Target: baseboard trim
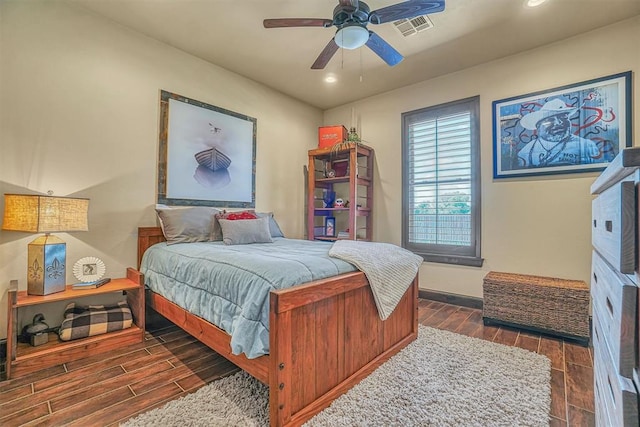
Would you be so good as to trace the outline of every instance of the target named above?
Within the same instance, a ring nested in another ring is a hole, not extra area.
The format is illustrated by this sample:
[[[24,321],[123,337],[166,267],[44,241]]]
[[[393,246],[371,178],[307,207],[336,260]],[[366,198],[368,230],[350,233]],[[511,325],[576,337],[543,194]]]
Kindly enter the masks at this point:
[[[564,340],[578,344],[585,347],[589,347],[590,337],[581,336],[555,331],[548,329],[525,325],[518,323],[508,322],[493,318],[483,317],[483,324],[486,326],[505,326],[513,328],[528,330],[533,332],[560,338]]]
[[[431,290],[419,289],[419,298],[435,301],[456,305],[477,309],[483,309],[483,300],[480,298],[456,294]]]
[[[5,380],[6,378],[6,360],[7,344],[7,340],[5,339],[0,339],[0,381]]]

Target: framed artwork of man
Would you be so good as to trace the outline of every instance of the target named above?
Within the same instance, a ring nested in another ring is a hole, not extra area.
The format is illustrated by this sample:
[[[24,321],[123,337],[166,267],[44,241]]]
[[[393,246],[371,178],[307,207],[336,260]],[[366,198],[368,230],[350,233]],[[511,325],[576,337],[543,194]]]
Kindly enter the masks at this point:
[[[631,145],[631,71],[615,75],[493,102],[494,160],[494,178],[504,178],[567,173],[601,171],[609,164],[622,148]]]

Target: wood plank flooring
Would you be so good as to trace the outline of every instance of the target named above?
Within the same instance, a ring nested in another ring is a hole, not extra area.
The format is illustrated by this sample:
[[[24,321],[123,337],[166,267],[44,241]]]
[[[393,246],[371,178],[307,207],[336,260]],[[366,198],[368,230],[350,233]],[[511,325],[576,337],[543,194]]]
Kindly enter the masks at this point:
[[[167,321],[157,321],[155,316],[149,323],[145,342],[103,355],[60,365],[0,383],[0,426],[111,426],[191,392],[208,383],[237,371],[236,367]],[[428,300],[419,300],[419,319],[421,324],[537,352],[550,358],[552,365],[552,383],[551,426],[594,426],[593,362],[591,349],[552,338],[514,329],[482,325],[482,311]]]

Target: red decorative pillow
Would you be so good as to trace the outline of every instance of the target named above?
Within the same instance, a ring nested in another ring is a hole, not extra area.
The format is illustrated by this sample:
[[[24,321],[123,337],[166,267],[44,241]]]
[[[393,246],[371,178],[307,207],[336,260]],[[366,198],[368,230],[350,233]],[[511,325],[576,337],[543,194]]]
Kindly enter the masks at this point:
[[[256,219],[258,218],[253,211],[242,211],[240,212],[231,212],[218,216],[218,219],[237,220],[252,219]]]

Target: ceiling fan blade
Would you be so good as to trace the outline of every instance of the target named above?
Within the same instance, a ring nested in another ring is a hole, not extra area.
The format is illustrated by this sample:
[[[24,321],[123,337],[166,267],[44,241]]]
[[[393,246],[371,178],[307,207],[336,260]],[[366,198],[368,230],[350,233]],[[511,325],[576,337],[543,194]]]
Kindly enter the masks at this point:
[[[369,48],[373,51],[389,65],[392,66],[396,65],[404,59],[404,57],[378,35],[372,31],[369,31],[370,36],[366,44]]]
[[[355,8],[358,8],[359,2],[359,0],[339,0],[339,4],[342,6],[351,6]]]
[[[279,18],[275,19],[265,19],[263,22],[264,28],[298,27],[328,27],[332,26],[333,22],[331,19],[309,18]]]
[[[325,47],[311,67],[311,69],[324,69],[325,67],[339,48],[334,39],[332,38],[328,44]]]
[[[445,9],[445,0],[410,0],[379,9],[371,12],[369,16],[369,22],[375,24],[379,24],[402,19],[409,19],[421,15],[430,14],[440,12]]]

